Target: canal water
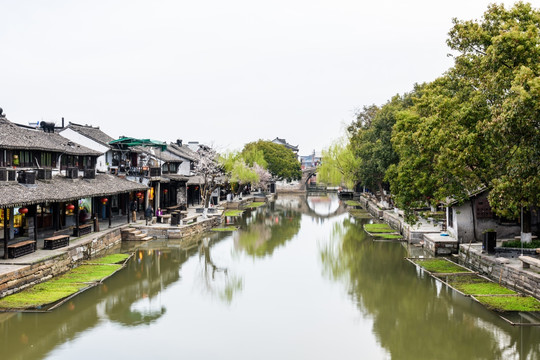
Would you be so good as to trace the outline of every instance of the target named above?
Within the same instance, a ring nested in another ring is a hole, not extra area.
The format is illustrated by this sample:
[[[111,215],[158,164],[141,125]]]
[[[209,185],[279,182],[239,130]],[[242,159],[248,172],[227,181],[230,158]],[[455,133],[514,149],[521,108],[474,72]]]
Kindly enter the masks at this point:
[[[275,203],[246,213],[241,219],[227,221],[240,227],[235,233],[205,233],[198,245],[186,250],[180,241],[151,241],[131,250],[136,253],[125,269],[98,286],[81,294],[50,313],[34,313],[0,314],[0,359],[10,359],[303,359],[540,359],[540,329],[536,327],[512,327],[488,310],[451,290],[425,275],[404,259],[409,250],[399,243],[372,241],[361,228],[369,219],[353,220],[336,197],[309,197],[281,196]]]

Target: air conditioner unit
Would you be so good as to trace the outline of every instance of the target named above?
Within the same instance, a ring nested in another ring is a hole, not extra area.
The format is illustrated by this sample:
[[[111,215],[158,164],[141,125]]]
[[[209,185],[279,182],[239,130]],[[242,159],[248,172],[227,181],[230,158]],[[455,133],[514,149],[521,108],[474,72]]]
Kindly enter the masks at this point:
[[[34,171],[19,171],[18,178],[18,182],[22,184],[35,184],[36,176],[36,172]]]
[[[84,172],[84,178],[89,179],[95,179],[96,177],[96,173],[95,169],[85,169]]]
[[[71,167],[66,169],[66,177],[69,178],[74,179],[78,178],[78,171],[79,169],[75,167]]]
[[[52,169],[38,169],[37,175],[37,179],[44,180],[51,180],[52,178]]]

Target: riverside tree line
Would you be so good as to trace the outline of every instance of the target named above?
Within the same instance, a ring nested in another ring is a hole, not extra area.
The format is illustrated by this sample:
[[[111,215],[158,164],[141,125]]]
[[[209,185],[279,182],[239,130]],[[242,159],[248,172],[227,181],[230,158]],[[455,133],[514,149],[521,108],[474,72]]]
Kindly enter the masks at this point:
[[[491,4],[480,20],[454,20],[447,41],[455,64],[442,75],[430,83],[416,84],[410,93],[397,95],[381,106],[372,105],[363,107],[347,130],[347,136],[323,151],[323,160],[319,172],[319,180],[331,184],[346,184],[349,188],[360,184],[379,194],[382,200],[387,200],[384,190],[390,190],[392,200],[397,207],[404,209],[408,220],[413,219],[412,209],[427,204],[435,206],[450,198],[463,201],[480,190],[489,190],[489,203],[497,215],[509,218],[518,218],[521,208],[528,210],[540,204],[540,12],[528,3],[519,2],[509,9],[501,5]]]

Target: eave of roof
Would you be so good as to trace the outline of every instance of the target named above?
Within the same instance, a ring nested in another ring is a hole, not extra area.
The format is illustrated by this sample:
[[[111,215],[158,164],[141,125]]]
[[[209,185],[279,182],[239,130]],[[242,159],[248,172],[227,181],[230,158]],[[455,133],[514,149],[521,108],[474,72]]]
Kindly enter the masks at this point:
[[[112,175],[104,174],[97,174],[95,179],[71,179],[60,176],[56,176],[51,180],[46,181],[36,180],[36,185],[26,185],[15,183],[5,183],[0,186],[0,207],[17,207],[49,202],[49,203],[73,201],[81,198],[107,196],[135,191],[146,190],[148,186],[138,183],[129,181]]]

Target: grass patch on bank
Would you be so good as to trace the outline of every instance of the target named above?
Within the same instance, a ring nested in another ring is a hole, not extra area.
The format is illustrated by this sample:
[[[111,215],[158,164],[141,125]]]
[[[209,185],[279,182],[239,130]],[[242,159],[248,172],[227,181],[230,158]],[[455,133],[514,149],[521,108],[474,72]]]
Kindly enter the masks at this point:
[[[226,210],[223,215],[226,216],[233,217],[237,217],[242,215],[243,213],[243,211],[241,210]]]
[[[481,303],[490,309],[497,311],[512,311],[535,312],[540,312],[540,301],[532,297],[528,296],[524,297],[520,296],[479,296],[475,298]]]
[[[444,259],[415,259],[414,262],[423,268],[433,273],[455,273],[470,272],[470,271],[456,264],[451,262]]]
[[[92,265],[90,264],[84,264],[62,275],[19,292],[0,299],[0,309],[30,309],[40,308],[46,305],[54,303],[106,278],[111,275],[122,267],[122,265],[111,264],[107,264],[107,262],[120,261],[124,261],[130,255],[120,254],[113,254],[97,260],[106,262],[105,264]]]
[[[403,237],[402,235],[396,234],[387,234],[383,233],[381,234],[377,234],[376,237],[378,239],[386,239],[391,240],[402,239]]]
[[[378,224],[366,224],[365,223],[364,228],[367,232],[374,233],[393,233],[397,231],[393,229],[388,225],[386,224],[381,224],[377,223]]]
[[[361,206],[361,203],[357,201],[351,200],[346,200],[345,203],[346,205],[351,206]]]
[[[121,265],[114,265],[107,264],[103,265],[82,265],[72,270],[58,278],[58,280],[63,282],[70,283],[83,283],[96,282],[110,275],[116,271],[121,268]]]
[[[233,226],[228,226],[226,227],[220,227],[212,228],[211,231],[220,232],[233,232],[237,230],[237,228]]]
[[[5,309],[15,309],[38,308],[42,306],[56,302],[77,292],[88,286],[87,284],[81,283],[63,283],[52,280],[50,281],[35,285],[34,287],[27,289],[15,294],[6,296],[0,300],[0,308]]]
[[[467,275],[465,276],[453,276],[448,279],[448,283],[457,289],[465,294],[472,295],[493,295],[516,294],[515,292],[500,285],[496,283],[487,280],[478,276],[471,276]]]
[[[252,209],[256,208],[266,205],[266,203],[264,202],[253,202],[251,203],[246,205],[243,207]]]
[[[131,256],[128,254],[112,254],[100,258],[94,259],[89,260],[84,262],[84,264],[117,264],[123,262]]]
[[[359,209],[349,209],[348,211],[350,215],[354,217],[354,218],[363,219],[368,219],[372,218],[370,214],[367,211]]]

